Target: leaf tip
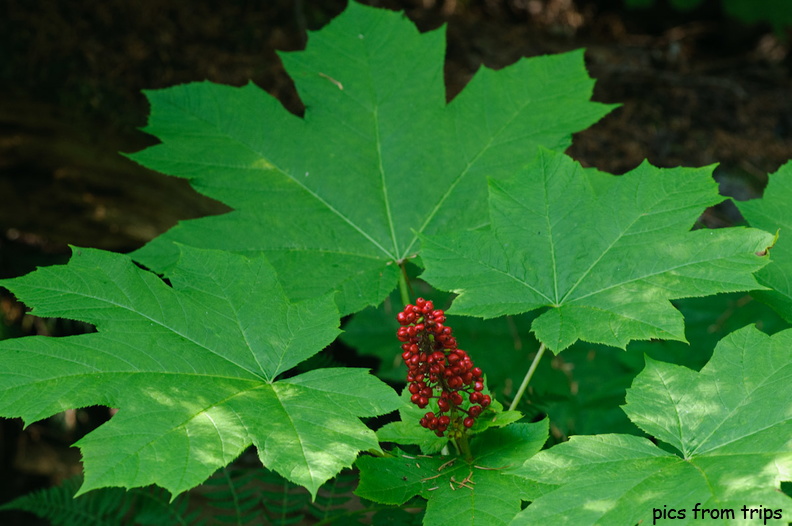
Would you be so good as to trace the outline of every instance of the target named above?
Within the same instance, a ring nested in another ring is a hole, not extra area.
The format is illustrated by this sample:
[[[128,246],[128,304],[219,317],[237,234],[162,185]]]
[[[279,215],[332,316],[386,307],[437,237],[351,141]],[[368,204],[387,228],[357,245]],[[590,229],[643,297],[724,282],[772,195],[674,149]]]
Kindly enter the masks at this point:
[[[755,255],[759,257],[765,257],[769,256],[769,252],[775,245],[779,237],[780,233],[780,229],[777,229],[775,234],[772,239],[769,245],[755,252]]]

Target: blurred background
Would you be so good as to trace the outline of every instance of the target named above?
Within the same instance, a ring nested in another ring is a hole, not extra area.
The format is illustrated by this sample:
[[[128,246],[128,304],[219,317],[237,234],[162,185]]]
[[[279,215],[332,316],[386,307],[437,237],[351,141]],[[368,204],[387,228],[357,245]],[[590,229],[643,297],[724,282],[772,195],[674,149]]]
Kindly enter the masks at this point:
[[[67,258],[69,244],[125,252],[133,250],[181,220],[224,212],[225,206],[194,193],[185,182],[143,170],[118,152],[134,152],[156,142],[138,129],[146,124],[148,106],[141,91],[204,79],[239,86],[251,81],[278,97],[288,109],[299,114],[303,107],[275,52],[302,49],[309,31],[319,29],[347,6],[344,0],[228,0],[224,2],[167,0],[4,0],[0,5],[0,277],[12,277]],[[500,69],[521,57],[555,53],[585,47],[589,73],[597,79],[594,100],[623,105],[590,129],[576,135],[568,153],[583,164],[621,175],[646,159],[658,166],[697,166],[721,163],[716,173],[724,194],[743,199],[760,196],[768,175],[792,157],[792,108],[788,25],[790,13],[783,0],[381,0],[362,3],[403,11],[424,31],[447,24],[448,48],[445,72],[449,99],[458,93],[481,65]],[[69,444],[107,419],[107,409],[97,408],[70,412],[22,431],[21,421],[0,420],[0,504],[33,489],[49,486],[79,471],[79,452]],[[72,334],[89,329],[78,324],[32,318],[7,295],[0,295],[0,337],[27,334]],[[724,204],[708,213],[704,221],[713,228],[739,222],[733,207]]]

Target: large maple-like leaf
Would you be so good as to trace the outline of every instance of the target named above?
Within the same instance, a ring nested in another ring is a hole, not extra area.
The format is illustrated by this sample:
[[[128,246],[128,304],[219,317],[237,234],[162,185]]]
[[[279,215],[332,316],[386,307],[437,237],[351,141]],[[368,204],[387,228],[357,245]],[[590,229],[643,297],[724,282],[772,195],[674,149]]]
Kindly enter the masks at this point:
[[[589,102],[593,83],[585,71],[582,51],[522,60],[498,72],[482,67],[465,89],[447,105],[443,81],[444,29],[421,34],[402,14],[351,3],[345,12],[320,31],[311,33],[306,50],[280,55],[306,108],[302,118],[286,111],[276,99],[252,84],[238,88],[204,82],[147,92],[152,111],[146,131],[163,143],[130,156],[137,162],[165,174],[187,178],[195,189],[234,208],[232,213],[182,223],[134,254],[135,259],[160,272],[174,264],[178,251],[174,242],[246,253],[266,252],[291,297],[304,299],[338,289],[337,303],[344,314],[381,302],[397,283],[398,262],[419,251],[418,233],[441,233],[447,226],[466,227],[485,222],[486,176],[504,178],[529,160],[538,145],[560,149],[568,147],[572,133],[586,128],[609,111],[610,106]]]
[[[557,352],[580,340],[623,347],[631,340],[652,338],[684,340],[683,317],[667,300],[761,288],[751,274],[768,262],[765,249],[773,243],[773,235],[749,228],[689,231],[705,208],[721,201],[710,168],[659,169],[645,163],[620,178],[584,168],[562,154],[542,149],[533,163],[508,181],[490,180],[490,227],[425,238],[422,256],[427,269],[422,277],[438,288],[459,293],[450,312],[489,318],[550,307],[531,324],[538,339]]]
[[[783,165],[776,173],[770,175],[769,182],[762,198],[735,203],[751,226],[779,233],[779,239],[771,250],[773,262],[757,273],[757,280],[771,290],[757,291],[754,295],[771,306],[788,321],[792,322],[792,206],[792,162]]]
[[[533,503],[514,520],[513,524],[568,524],[578,526],[598,524],[787,524],[792,516],[792,499],[779,491],[780,482],[792,480],[792,346],[792,329],[770,336],[748,326],[724,338],[716,348],[710,362],[699,372],[647,358],[647,364],[627,393],[625,411],[635,424],[667,445],[662,449],[647,439],[629,435],[577,436],[535,456],[514,472],[544,486],[544,495],[537,495]],[[733,521],[726,521],[694,512],[696,505],[700,509],[734,511]],[[685,510],[685,517],[655,521],[664,509]]]
[[[182,246],[182,256],[167,274],[172,286],[134,265],[129,257],[91,249],[75,249],[68,265],[42,268],[26,276],[1,282],[38,315],[74,319],[94,324],[99,332],[60,338],[30,337],[0,341],[0,415],[32,422],[68,408],[103,405],[120,409],[110,421],[78,442],[84,456],[85,478],[82,492],[101,486],[144,486],[155,483],[176,494],[197,485],[254,443],[264,464],[314,493],[320,485],[354,460],[359,451],[379,448],[375,434],[357,419],[394,410],[399,404],[396,393],[362,369],[320,369],[282,380],[278,376],[319,351],[338,335],[338,313],[331,295],[293,303],[281,289],[275,272],[263,256],[252,257]]]

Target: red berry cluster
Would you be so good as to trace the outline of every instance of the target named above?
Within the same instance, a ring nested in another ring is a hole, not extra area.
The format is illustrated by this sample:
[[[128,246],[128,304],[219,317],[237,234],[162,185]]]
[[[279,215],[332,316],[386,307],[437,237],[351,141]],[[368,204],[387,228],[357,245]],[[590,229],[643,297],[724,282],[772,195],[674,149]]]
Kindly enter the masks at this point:
[[[452,417],[459,419],[457,411],[467,415],[461,423],[466,428],[472,427],[475,419],[491,402],[491,397],[482,393],[484,387],[481,369],[475,366],[466,352],[457,348],[457,341],[452,335],[452,329],[444,325],[446,319],[443,310],[434,309],[433,302],[418,298],[415,305],[409,304],[396,317],[401,326],[396,333],[402,343],[402,357],[409,368],[407,377],[412,403],[424,409],[432,398],[436,398],[439,410],[436,414],[430,411],[419,421],[422,426],[434,431],[441,437],[452,423]],[[472,405],[466,409],[462,407],[465,396]]]

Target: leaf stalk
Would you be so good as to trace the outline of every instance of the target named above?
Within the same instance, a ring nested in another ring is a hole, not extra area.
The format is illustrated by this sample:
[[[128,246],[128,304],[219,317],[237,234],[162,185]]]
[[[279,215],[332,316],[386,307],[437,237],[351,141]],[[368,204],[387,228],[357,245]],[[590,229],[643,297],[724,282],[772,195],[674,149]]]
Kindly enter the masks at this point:
[[[532,362],[517,392],[508,409],[510,411],[515,410],[529,383],[543,355],[546,348],[545,344],[541,343],[537,353]]]

